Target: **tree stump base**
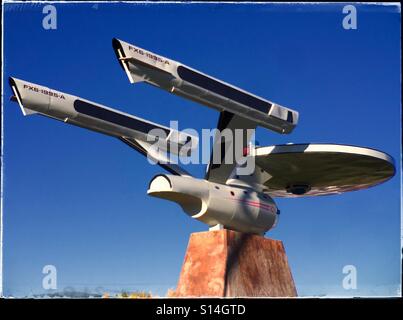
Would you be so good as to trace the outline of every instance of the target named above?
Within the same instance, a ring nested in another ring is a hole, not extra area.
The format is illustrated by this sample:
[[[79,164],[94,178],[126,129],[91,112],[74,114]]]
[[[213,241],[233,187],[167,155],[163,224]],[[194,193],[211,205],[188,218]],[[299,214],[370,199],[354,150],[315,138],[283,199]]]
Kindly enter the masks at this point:
[[[179,297],[296,297],[297,293],[287,259],[282,241],[265,238],[261,236],[243,233],[224,229],[224,230],[201,232],[191,234],[179,280],[174,296]]]

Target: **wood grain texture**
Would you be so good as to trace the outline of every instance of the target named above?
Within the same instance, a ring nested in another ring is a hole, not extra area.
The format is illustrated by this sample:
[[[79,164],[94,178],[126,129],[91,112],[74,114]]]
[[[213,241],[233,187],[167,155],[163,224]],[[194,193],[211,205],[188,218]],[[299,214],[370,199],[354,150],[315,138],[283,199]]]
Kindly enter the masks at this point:
[[[289,297],[296,297],[297,293],[282,242],[254,235],[227,230],[219,230],[197,233],[193,233],[190,238],[175,296],[180,297]]]

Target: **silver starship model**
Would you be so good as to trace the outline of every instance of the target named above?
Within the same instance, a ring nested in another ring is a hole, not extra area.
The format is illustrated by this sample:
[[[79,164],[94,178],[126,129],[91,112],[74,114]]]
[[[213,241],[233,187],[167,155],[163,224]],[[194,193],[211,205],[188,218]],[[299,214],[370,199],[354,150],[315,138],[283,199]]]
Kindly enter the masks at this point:
[[[211,160],[204,178],[200,179],[192,176],[177,164],[171,163],[167,154],[172,153],[185,157],[190,156],[199,143],[197,137],[121,112],[84,99],[11,77],[9,82],[14,94],[12,100],[18,102],[24,115],[38,114],[115,137],[151,159],[170,173],[158,175],[151,180],[147,193],[152,196],[176,202],[191,217],[207,224],[212,228],[221,227],[248,233],[263,234],[275,226],[280,212],[272,197],[294,197],[328,195],[368,188],[387,181],[396,173],[393,159],[385,153],[370,148],[333,144],[292,144],[263,147],[249,147],[251,137],[248,130],[261,126],[281,134],[290,134],[298,122],[299,113],[257,96],[177,62],[114,38],[112,44],[119,62],[131,83],[145,82],[172,93],[213,108],[220,112],[217,129],[242,130],[242,144],[238,145],[231,141],[232,145],[242,149],[241,154],[253,158],[255,162],[254,172],[247,175],[238,175],[238,161],[216,163]],[[233,152],[236,161],[237,150],[226,146],[218,133],[215,138],[211,159],[219,150],[223,159],[228,149]],[[152,132],[161,132],[166,135],[163,139]]]

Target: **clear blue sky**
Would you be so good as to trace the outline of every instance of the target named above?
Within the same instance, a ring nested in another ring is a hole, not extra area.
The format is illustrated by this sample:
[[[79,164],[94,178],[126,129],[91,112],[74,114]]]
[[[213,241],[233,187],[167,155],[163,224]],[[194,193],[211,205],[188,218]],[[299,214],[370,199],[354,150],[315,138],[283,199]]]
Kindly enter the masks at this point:
[[[398,173],[392,180],[376,188],[335,196],[301,199],[283,199],[277,201],[282,213],[279,225],[265,236],[283,240],[299,295],[395,295],[400,285],[400,69],[400,9],[392,6],[357,5],[358,30],[342,29],[342,4],[322,5],[200,5],[88,4],[57,4],[58,21],[57,30],[43,30],[41,4],[6,4],[4,15],[4,77],[13,76],[86,98],[165,125],[171,120],[178,120],[180,128],[215,128],[218,116],[215,111],[144,84],[130,85],[112,50],[111,39],[115,37],[176,60],[300,112],[299,126],[291,135],[282,136],[260,128],[256,133],[261,146],[282,143],[324,142],[352,144],[383,150],[395,158]],[[146,196],[148,181],[163,169],[149,165],[145,158],[115,139],[39,116],[23,117],[17,105],[9,101],[10,88],[4,85],[4,294],[21,296],[42,292],[42,266],[49,264],[57,266],[59,291],[66,287],[93,290],[145,290],[162,295],[176,285],[190,233],[207,230],[206,226],[187,217],[176,204]],[[342,289],[342,267],[355,264],[358,274],[358,290],[348,291]],[[202,165],[188,169],[201,178],[205,169]]]

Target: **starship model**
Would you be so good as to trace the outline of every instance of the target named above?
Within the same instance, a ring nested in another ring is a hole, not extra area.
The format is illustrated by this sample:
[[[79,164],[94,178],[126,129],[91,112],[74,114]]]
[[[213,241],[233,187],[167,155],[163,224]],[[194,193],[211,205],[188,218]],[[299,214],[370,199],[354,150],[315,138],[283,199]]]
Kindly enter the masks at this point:
[[[364,189],[383,183],[395,175],[395,168],[393,158],[383,152],[368,148],[335,144],[292,144],[263,147],[250,147],[250,130],[260,126],[281,134],[290,134],[298,123],[298,112],[257,96],[177,62],[114,38],[112,44],[119,62],[131,83],[144,82],[212,108],[220,112],[211,158],[205,177],[201,179],[192,176],[177,164],[171,162],[167,154],[172,153],[184,157],[191,156],[198,143],[197,137],[118,111],[84,99],[15,78],[8,78],[14,94],[12,100],[18,102],[24,115],[38,114],[115,137],[149,158],[169,172],[155,176],[149,184],[147,194],[178,203],[189,216],[205,223],[211,227],[221,227],[247,233],[263,234],[275,226],[280,212],[274,201],[273,197],[294,197],[328,195]],[[253,159],[255,164],[253,172],[246,175],[239,174],[239,155]],[[226,129],[231,132],[242,130],[242,143],[237,144],[235,140],[224,141],[219,133]],[[230,163],[213,161],[218,151],[224,159],[228,152],[232,152],[235,160]]]

